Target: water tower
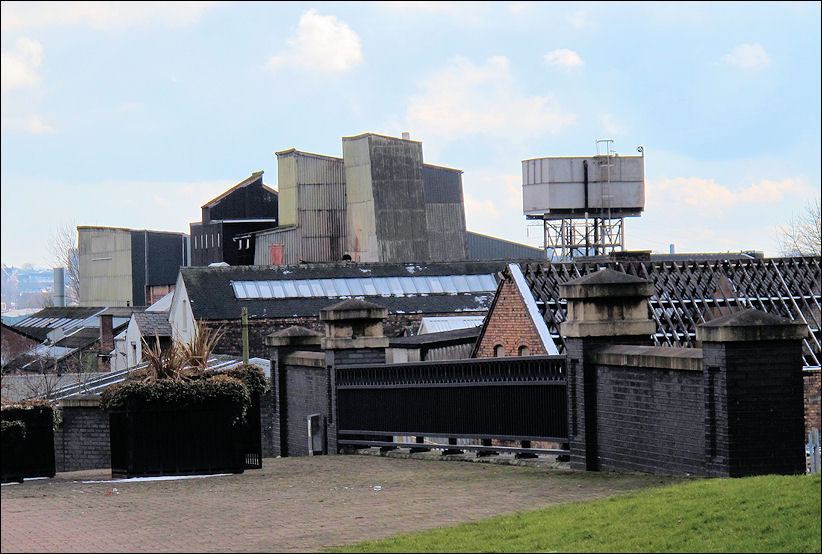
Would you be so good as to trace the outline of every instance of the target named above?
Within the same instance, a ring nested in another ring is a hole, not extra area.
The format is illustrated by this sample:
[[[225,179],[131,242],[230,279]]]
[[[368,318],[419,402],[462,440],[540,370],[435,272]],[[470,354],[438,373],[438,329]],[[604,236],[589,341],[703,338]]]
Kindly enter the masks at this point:
[[[522,161],[523,179],[523,210],[527,220],[541,220],[544,233],[544,250],[550,259],[561,261],[575,257],[607,254],[615,250],[624,250],[624,217],[641,216],[644,206],[644,153],[642,147],[638,147],[639,156],[619,156],[613,149],[613,139],[596,140],[597,155],[590,157],[552,157],[531,159]]]

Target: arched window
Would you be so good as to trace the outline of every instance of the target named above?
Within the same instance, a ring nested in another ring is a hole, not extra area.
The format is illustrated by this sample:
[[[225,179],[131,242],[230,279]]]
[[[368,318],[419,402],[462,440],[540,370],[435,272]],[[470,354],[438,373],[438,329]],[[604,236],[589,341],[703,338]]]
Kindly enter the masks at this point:
[[[494,357],[503,357],[505,354],[504,347],[502,344],[498,344],[494,346]]]
[[[521,345],[518,349],[518,356],[529,356],[530,354],[529,347],[525,345]]]

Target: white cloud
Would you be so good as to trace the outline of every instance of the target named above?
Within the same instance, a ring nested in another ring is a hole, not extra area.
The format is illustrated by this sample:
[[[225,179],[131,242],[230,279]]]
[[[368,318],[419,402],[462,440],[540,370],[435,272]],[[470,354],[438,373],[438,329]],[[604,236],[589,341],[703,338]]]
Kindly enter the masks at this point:
[[[608,134],[612,136],[622,135],[625,134],[625,128],[617,122],[612,114],[602,114],[600,117],[602,125],[603,130]]]
[[[736,66],[745,69],[759,70],[764,68],[771,64],[771,59],[763,47],[759,43],[753,44],[741,44],[735,47],[730,53],[723,56],[722,60],[729,65]]]
[[[576,11],[568,18],[572,26],[576,29],[580,29],[589,25],[588,16],[587,11],[581,10]]]
[[[562,111],[551,96],[529,96],[520,91],[516,81],[511,72],[508,59],[501,56],[489,58],[485,65],[476,66],[463,57],[454,58],[441,70],[428,77],[421,85],[422,93],[411,98],[406,116],[412,134],[425,140],[437,137],[452,140],[472,135],[493,137],[494,139],[519,142],[552,133],[558,133],[574,122],[576,116]]]
[[[507,6],[510,13],[519,14],[524,13],[529,7],[527,3],[521,2],[513,2]]]
[[[2,7],[2,27],[3,31],[47,27],[52,26],[85,25],[98,30],[118,29],[152,23],[159,23],[174,27],[186,26],[196,22],[205,10],[217,4],[217,2],[143,2],[139,1],[103,2],[80,1],[78,2],[3,2]]]
[[[469,194],[464,193],[464,200],[467,224],[473,220],[494,219],[498,219],[500,214],[494,204],[491,200],[478,200]]]
[[[282,66],[290,66],[311,71],[340,72],[350,70],[361,62],[363,57],[360,37],[344,22],[340,21],[334,16],[320,16],[314,8],[302,13],[296,35],[287,41],[288,52],[272,57],[269,62],[269,68],[276,69]]]
[[[2,53],[2,62],[0,70],[2,84],[1,87],[3,92],[14,89],[35,86],[41,81],[37,71],[43,61],[43,47],[41,43],[25,37],[21,37],[16,42],[13,50]]]
[[[584,62],[577,53],[569,49],[557,49],[546,54],[544,58],[547,64],[566,68],[579,67],[584,66]]]
[[[38,135],[41,134],[53,134],[57,132],[53,127],[47,124],[38,116],[32,116],[26,120],[25,130],[30,133]]]
[[[649,209],[667,206],[682,206],[698,208],[703,212],[715,212],[722,213],[726,208],[747,205],[767,206],[779,203],[788,197],[805,198],[813,194],[813,189],[800,178],[789,178],[779,181],[775,181],[764,179],[739,190],[732,190],[717,183],[712,179],[705,179],[697,177],[678,177],[678,178],[654,180],[646,183],[647,204]]]

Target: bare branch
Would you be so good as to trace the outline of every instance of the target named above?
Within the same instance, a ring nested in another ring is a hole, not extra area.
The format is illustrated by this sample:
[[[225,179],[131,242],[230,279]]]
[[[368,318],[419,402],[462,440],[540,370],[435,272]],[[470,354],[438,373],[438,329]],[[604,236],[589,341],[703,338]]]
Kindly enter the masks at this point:
[[[778,227],[778,237],[780,253],[786,256],[802,255],[807,256],[819,256],[822,252],[822,229],[820,225],[820,198],[813,201],[809,201],[801,213],[792,217],[787,225]]]

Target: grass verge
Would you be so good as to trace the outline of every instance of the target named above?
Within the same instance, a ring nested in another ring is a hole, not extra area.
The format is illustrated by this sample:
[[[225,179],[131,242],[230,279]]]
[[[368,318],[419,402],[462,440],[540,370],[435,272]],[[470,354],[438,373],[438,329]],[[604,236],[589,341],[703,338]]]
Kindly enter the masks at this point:
[[[765,476],[736,479],[712,479],[645,490],[595,501],[577,503],[493,518],[477,522],[374,541],[368,541],[337,549],[332,552],[820,552],[822,545],[820,494],[820,474],[793,476]]]

